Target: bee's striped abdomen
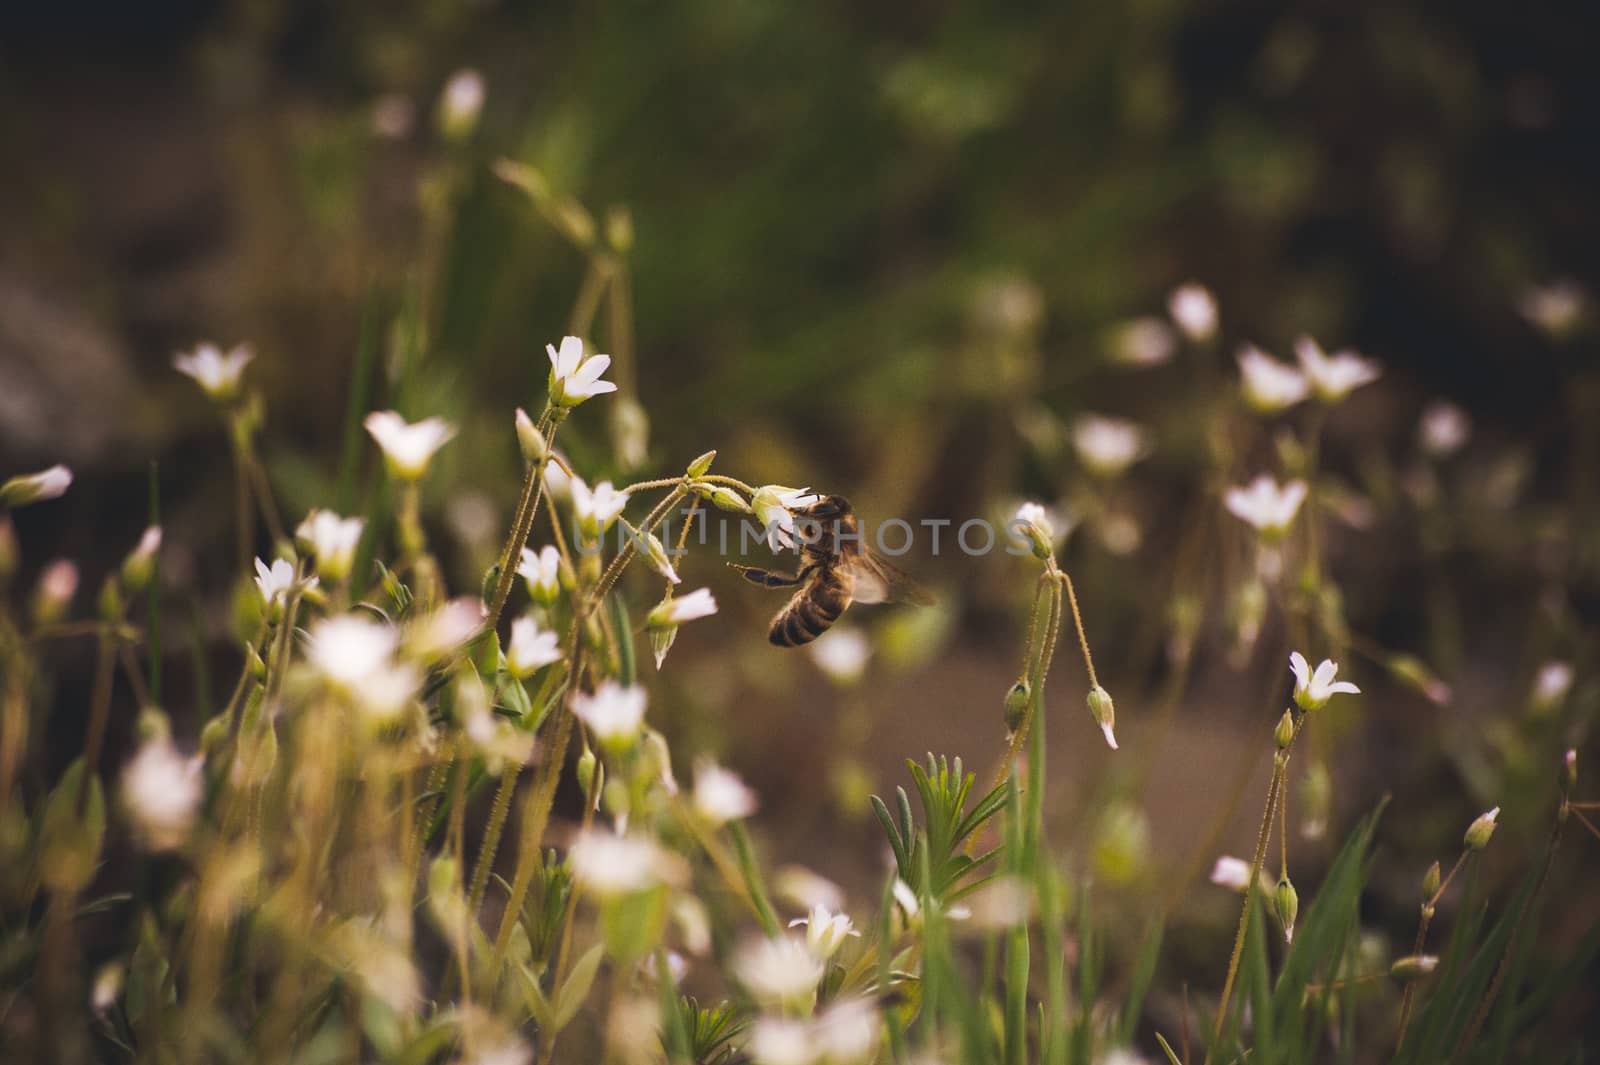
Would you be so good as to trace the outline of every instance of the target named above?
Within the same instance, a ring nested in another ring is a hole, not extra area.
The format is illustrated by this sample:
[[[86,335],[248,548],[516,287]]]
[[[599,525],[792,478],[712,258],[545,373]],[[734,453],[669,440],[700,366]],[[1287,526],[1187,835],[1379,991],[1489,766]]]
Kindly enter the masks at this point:
[[[769,632],[769,641],[778,646],[792,647],[809,643],[824,632],[840,617],[851,601],[847,585],[835,573],[823,573],[817,575],[810,584],[800,590],[774,619]]]

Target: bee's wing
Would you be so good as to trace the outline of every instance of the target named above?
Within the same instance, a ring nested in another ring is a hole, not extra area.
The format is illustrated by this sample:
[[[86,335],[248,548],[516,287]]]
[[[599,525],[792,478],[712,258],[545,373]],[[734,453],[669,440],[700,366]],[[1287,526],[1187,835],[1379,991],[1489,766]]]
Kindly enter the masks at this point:
[[[903,602],[924,606],[933,605],[935,598],[914,579],[870,549],[865,549],[861,553],[848,555],[842,563],[849,569],[852,580],[851,597],[853,601],[866,604],[893,602]]]

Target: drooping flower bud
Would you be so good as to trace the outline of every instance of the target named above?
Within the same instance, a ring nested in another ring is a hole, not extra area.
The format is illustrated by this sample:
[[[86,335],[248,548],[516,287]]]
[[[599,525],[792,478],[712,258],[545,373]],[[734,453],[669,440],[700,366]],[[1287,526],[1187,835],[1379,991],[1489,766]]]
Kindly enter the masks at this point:
[[[1440,959],[1434,955],[1409,955],[1395,960],[1391,965],[1390,974],[1400,982],[1410,982],[1432,973],[1437,967]]]
[[[1274,907],[1275,913],[1284,930],[1286,942],[1292,942],[1295,922],[1298,911],[1298,895],[1290,879],[1285,875],[1278,881],[1274,896]]]
[[[543,462],[549,455],[548,443],[544,435],[523,408],[519,407],[515,413],[515,426],[520,450],[526,463],[535,464]]]
[[[0,486],[0,506],[15,509],[35,503],[57,498],[64,494],[74,479],[71,470],[61,464],[40,472],[12,477]]]
[[[1115,715],[1112,697],[1103,687],[1097,685],[1088,693],[1087,702],[1092,716],[1101,729],[1110,748],[1114,750],[1118,747],[1114,734]]]
[[[1031,700],[1031,687],[1026,678],[1019,678],[1008,691],[1004,701],[1004,719],[1008,733],[1014,733],[1021,727]]]

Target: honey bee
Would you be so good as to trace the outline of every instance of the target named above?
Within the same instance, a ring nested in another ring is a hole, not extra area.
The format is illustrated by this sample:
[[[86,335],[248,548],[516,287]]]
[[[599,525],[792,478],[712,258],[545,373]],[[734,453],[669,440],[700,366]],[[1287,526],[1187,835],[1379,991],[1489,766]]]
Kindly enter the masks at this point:
[[[825,632],[852,603],[908,602],[918,605],[932,605],[934,598],[915,581],[864,544],[860,526],[847,499],[831,495],[795,513],[802,559],[798,572],[792,575],[729,562],[746,580],[766,588],[798,588],[788,602],[774,617],[769,630],[769,642],[781,647],[804,646]]]

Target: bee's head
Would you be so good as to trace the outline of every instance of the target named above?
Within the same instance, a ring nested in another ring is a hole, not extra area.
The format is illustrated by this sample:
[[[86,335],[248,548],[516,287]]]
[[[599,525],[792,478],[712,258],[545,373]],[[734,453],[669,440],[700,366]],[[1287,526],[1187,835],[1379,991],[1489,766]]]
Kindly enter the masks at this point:
[[[851,513],[851,507],[849,503],[843,496],[831,495],[823,498],[805,509],[802,513],[807,517],[826,521],[846,515]]]

